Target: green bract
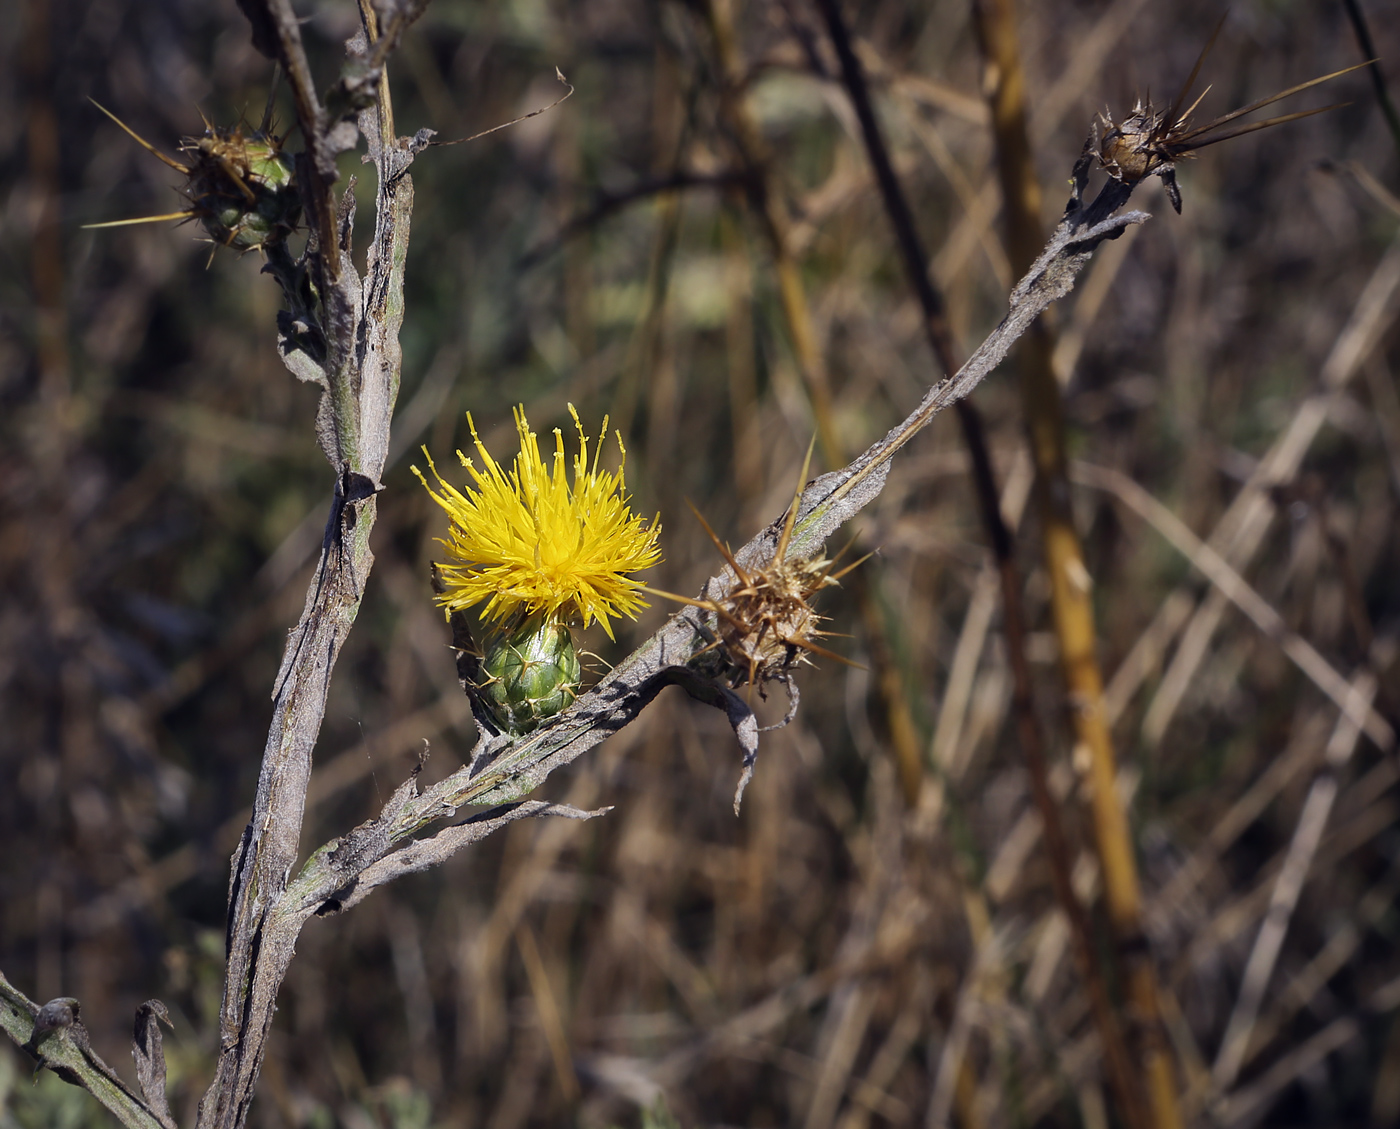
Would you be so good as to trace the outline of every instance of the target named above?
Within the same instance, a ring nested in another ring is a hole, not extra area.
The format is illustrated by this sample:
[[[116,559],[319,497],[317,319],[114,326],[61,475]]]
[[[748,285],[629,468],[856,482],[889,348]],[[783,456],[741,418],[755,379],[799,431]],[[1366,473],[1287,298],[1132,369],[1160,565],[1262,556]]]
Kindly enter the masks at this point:
[[[517,736],[528,733],[569,706],[577,696],[581,681],[581,668],[569,629],[565,624],[552,619],[532,619],[509,634],[488,642],[482,667],[484,676],[477,695],[504,731]]]

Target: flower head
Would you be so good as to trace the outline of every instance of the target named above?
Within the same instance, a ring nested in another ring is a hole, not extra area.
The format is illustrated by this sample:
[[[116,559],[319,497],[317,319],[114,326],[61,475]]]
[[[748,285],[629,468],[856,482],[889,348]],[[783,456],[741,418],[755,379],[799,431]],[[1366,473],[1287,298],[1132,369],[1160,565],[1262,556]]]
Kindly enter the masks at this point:
[[[634,616],[647,605],[639,593],[643,583],[627,575],[660,562],[657,520],[648,524],[630,511],[622,466],[614,473],[599,469],[598,461],[607,422],[589,463],[587,437],[571,404],[580,444],[569,476],[562,432],[556,428],[553,466],[547,467],[521,407],[514,413],[521,449],[509,471],[495,461],[480,440],[469,413],[468,418],[482,470],[459,450],[458,456],[473,481],[461,492],[446,481],[427,456],[438,490],[414,467],[414,471],[452,521],[447,539],[441,540],[451,559],[439,568],[445,587],[438,601],[450,614],[486,601],[481,617],[508,630],[514,624],[536,616],[561,620],[577,614],[586,626],[596,618],[612,638],[609,616]]]

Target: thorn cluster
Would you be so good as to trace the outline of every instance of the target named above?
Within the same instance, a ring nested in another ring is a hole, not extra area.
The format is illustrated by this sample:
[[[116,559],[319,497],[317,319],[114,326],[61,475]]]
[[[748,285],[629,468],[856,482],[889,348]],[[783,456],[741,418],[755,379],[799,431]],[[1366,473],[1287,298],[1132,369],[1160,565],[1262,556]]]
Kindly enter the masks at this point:
[[[282,151],[282,139],[259,129],[245,136],[242,125],[229,129],[210,125],[200,138],[183,138],[179,150],[190,158],[186,191],[203,226],[214,242],[246,251],[282,241],[297,228],[301,206],[291,157]]]
[[[824,619],[808,603],[823,588],[836,585],[829,560],[795,561],[776,556],[769,566],[751,573],[741,569],[730,555],[729,562],[739,580],[734,587],[711,605],[718,621],[717,639],[705,649],[719,648],[738,685],[746,682],[762,691],[765,682],[785,679],[794,666],[810,662],[809,652],[840,658],[814,641],[826,634],[817,628]]]

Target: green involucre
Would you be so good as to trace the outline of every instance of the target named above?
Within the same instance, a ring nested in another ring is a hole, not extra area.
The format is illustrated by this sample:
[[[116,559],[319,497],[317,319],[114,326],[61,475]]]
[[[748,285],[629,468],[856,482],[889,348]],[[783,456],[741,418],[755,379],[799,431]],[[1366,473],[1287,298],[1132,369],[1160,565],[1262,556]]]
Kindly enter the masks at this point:
[[[576,699],[581,683],[581,668],[569,628],[560,621],[532,619],[511,633],[488,643],[483,663],[483,683],[478,688],[479,698],[504,731],[516,736],[528,733],[569,706]]]

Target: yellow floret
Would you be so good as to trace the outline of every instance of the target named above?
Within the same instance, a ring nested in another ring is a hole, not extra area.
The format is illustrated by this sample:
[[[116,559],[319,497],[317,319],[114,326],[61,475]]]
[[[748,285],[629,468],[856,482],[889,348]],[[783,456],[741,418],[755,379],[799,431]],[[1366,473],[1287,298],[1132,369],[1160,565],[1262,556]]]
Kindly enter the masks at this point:
[[[460,492],[440,475],[425,447],[424,453],[439,488],[435,491],[421,472],[413,468],[433,498],[452,518],[448,538],[441,540],[451,559],[439,569],[446,587],[437,602],[450,613],[487,601],[481,617],[505,628],[537,615],[562,620],[577,614],[586,627],[595,618],[613,638],[609,616],[634,616],[648,604],[639,594],[643,584],[627,575],[659,563],[658,520],[648,524],[630,511],[622,466],[614,473],[599,469],[598,458],[607,427],[606,418],[590,465],[587,439],[573,405],[569,406],[581,441],[570,482],[562,432],[556,428],[553,467],[546,468],[521,406],[514,413],[521,449],[509,471],[490,457],[468,413],[474,444],[485,469],[479,470],[463,452],[457,452],[473,483]]]

